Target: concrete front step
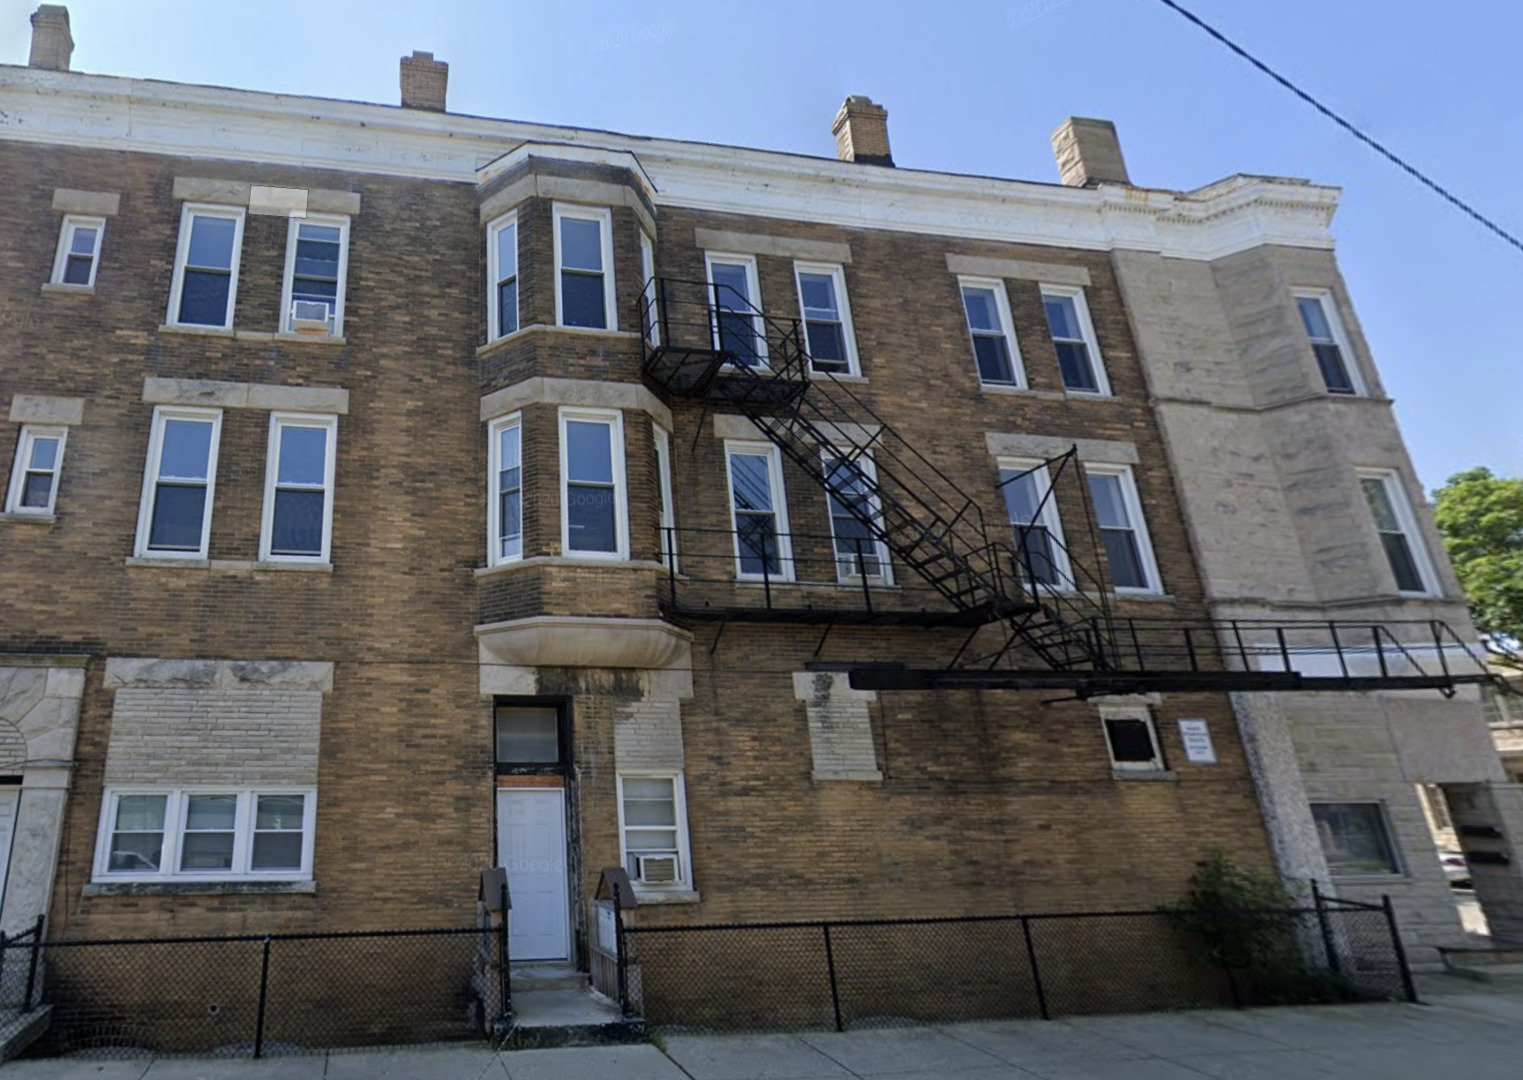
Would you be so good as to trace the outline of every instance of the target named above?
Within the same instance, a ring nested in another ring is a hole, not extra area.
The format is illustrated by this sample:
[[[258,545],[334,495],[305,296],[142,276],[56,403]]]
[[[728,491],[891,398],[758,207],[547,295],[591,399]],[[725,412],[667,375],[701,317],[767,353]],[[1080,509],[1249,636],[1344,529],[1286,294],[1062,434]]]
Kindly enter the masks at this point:
[[[588,974],[577,970],[569,964],[533,964],[529,965],[510,965],[510,978],[511,990],[516,998],[521,992],[571,990],[585,990],[588,985]]]
[[[1523,988],[1523,963],[1508,963],[1488,962],[1469,967],[1449,966],[1448,974],[1473,981],[1491,984],[1501,987],[1516,988]]]
[[[585,987],[576,989],[541,989],[512,993],[513,1027],[503,1038],[502,1049],[520,1049],[613,1044],[642,1041],[646,1033],[643,1020],[622,1018],[618,1005]]]
[[[1514,964],[1523,964],[1523,947],[1512,945],[1500,945],[1491,947],[1440,948],[1446,965],[1468,967]]]
[[[40,1005],[25,1013],[15,1008],[0,1010],[0,1063],[18,1056],[48,1029],[53,1005]]]

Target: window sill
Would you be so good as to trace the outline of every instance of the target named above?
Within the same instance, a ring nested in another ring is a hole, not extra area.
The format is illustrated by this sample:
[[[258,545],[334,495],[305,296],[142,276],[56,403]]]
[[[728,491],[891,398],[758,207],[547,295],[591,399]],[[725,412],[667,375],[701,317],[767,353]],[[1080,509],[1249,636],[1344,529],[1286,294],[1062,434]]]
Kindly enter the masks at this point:
[[[835,373],[819,372],[811,370],[810,375],[811,380],[830,379],[840,383],[857,384],[865,384],[870,381],[866,375],[851,373]]]
[[[52,513],[30,513],[12,512],[0,513],[0,521],[9,522],[41,524],[53,524],[56,520],[56,515]]]
[[[159,557],[152,556],[136,556],[125,559],[126,566],[234,571],[248,571],[309,572],[330,573],[334,570],[331,562],[313,563],[219,559]]]
[[[638,906],[650,906],[668,904],[696,904],[701,902],[701,894],[695,890],[685,889],[662,890],[644,889],[638,886],[633,886]]]
[[[186,557],[182,558],[157,556],[131,556],[124,560],[124,565],[134,567],[149,567],[207,569],[211,566],[210,560],[198,557]]]
[[[1067,396],[1061,391],[1042,390],[1012,385],[980,383],[979,389],[983,393],[1001,396],[1022,396],[1046,400],[1061,401]]]
[[[477,347],[476,352],[478,357],[489,354],[536,333],[547,333],[643,340],[641,332],[637,330],[613,330],[564,326],[553,324],[536,323],[527,325],[511,333],[497,338]]]
[[[323,345],[346,345],[346,338],[342,336],[306,334],[283,331],[261,331],[242,329],[228,329],[206,326],[164,324],[159,327],[160,332],[198,336],[209,336],[239,340],[271,342],[296,342]]]
[[[55,282],[46,282],[41,287],[41,292],[45,294],[79,295],[84,296],[93,295],[96,291],[94,286]]]
[[[649,560],[625,560],[601,558],[580,558],[564,556],[535,556],[490,566],[473,568],[473,576],[480,578],[536,566],[606,567],[614,569],[655,570],[666,573],[668,568],[662,563]]]
[[[1106,599],[1119,602],[1164,603],[1175,603],[1178,599],[1170,593],[1147,591],[1118,590],[1105,593]],[[1101,594],[1092,590],[1084,590],[1077,595],[1097,603],[1101,598]],[[1077,594],[1066,590],[1062,595],[1073,596]]]
[[[740,587],[753,589],[778,588],[849,590],[860,593],[863,587],[860,580],[845,582],[813,581],[798,581],[791,579],[773,578],[768,582],[759,577],[751,578],[736,578],[735,584]],[[891,582],[885,583],[869,579],[869,586],[873,591],[890,592],[901,592],[903,587]]]
[[[1112,768],[1112,776],[1113,780],[1132,780],[1162,782],[1177,782],[1179,778],[1177,773],[1173,770],[1159,769],[1130,769]]]
[[[1408,884],[1412,881],[1410,875],[1398,872],[1358,872],[1342,873],[1330,870],[1330,876],[1333,881],[1346,884],[1375,886],[1396,883]]]
[[[85,898],[102,897],[117,897],[211,895],[315,895],[317,891],[315,880],[299,881],[160,881],[120,882],[112,881],[90,882],[82,887],[81,896]]]

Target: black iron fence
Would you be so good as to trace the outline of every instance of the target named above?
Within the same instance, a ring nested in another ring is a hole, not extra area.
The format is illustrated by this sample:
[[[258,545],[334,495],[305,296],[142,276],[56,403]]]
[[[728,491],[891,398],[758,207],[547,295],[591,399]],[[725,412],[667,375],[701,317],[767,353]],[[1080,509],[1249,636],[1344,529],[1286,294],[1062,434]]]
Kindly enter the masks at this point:
[[[903,1024],[1177,1009],[1381,1000],[1417,1000],[1390,908],[1317,898],[1312,907],[1261,911],[1146,911],[680,926],[631,926],[623,933],[628,1006],[651,1026],[719,1030],[832,1028],[839,1030]]]
[[[112,1057],[142,1053],[253,1057],[360,1046],[484,1038],[508,1012],[507,931],[502,925],[483,928],[140,939],[47,941],[42,944],[41,1001],[52,1006],[49,1028],[37,1048],[39,1054]]]

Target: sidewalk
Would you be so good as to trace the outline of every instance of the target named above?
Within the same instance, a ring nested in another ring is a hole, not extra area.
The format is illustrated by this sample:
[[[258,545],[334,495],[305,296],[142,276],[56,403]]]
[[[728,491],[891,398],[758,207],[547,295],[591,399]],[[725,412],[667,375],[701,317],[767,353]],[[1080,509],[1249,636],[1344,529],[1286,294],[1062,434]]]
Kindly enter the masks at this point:
[[[1062,1021],[1008,1021],[869,1031],[741,1036],[668,1036],[657,1044],[500,1052],[473,1046],[347,1052],[262,1060],[41,1060],[12,1062],[0,1068],[0,1080],[597,1080],[822,1080],[858,1077],[900,1080],[1328,1080],[1416,1080],[1461,1075],[1467,1080],[1514,1080],[1523,1075],[1523,995],[1502,993],[1441,978],[1425,989],[1426,1005],[1358,1005],[1074,1018]]]

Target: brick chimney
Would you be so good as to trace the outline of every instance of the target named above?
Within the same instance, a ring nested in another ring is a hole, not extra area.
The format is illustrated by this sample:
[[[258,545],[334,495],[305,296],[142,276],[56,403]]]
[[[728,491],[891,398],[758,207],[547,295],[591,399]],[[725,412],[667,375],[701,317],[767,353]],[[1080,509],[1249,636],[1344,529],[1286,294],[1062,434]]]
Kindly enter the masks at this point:
[[[448,63],[436,61],[431,52],[414,51],[411,57],[403,57],[400,62],[401,103],[403,107],[440,112],[445,111],[448,70]]]
[[[1091,188],[1101,183],[1130,184],[1116,129],[1112,121],[1077,117],[1070,117],[1052,134],[1052,143],[1063,185]]]
[[[70,31],[68,8],[62,5],[42,4],[31,17],[33,31],[29,61],[31,67],[57,71],[68,71],[74,44]]]
[[[887,110],[864,95],[852,95],[847,97],[834,119],[832,130],[836,139],[839,158],[844,161],[868,164],[893,166],[887,130]]]

